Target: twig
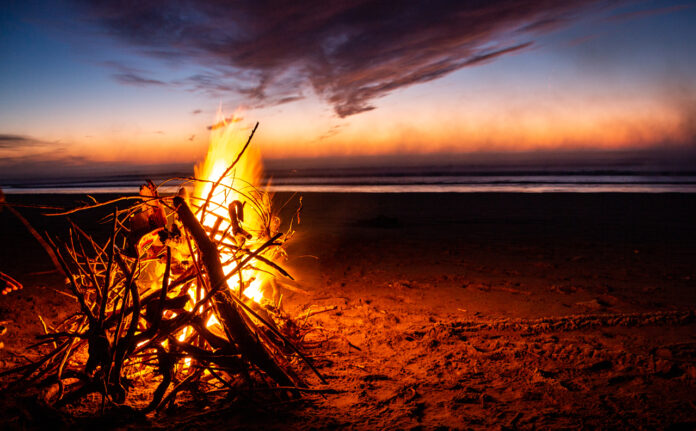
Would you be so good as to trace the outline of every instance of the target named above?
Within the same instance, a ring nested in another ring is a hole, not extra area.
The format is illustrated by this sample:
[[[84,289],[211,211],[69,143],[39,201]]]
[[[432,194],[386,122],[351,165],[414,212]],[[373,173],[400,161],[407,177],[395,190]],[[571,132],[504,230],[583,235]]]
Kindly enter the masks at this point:
[[[312,316],[322,313],[335,310],[337,309],[337,308],[336,304],[332,306],[327,306],[317,310],[309,310],[305,313],[299,316],[298,315],[298,319],[306,319]]]
[[[46,252],[57,270],[64,275],[65,275],[64,271],[55,254],[53,250],[42,237],[33,227],[24,216],[23,216],[11,206],[7,206],[6,204],[2,204],[16,217],[21,221],[30,233],[39,243]]]
[[[201,214],[201,218],[204,218],[207,206],[213,195],[215,189],[220,183],[235,166],[239,161],[249,145],[258,127],[259,123],[257,121],[246,143],[242,149],[238,154],[236,158],[213,185],[210,190],[205,202],[202,207]]]
[[[252,333],[247,320],[243,318],[238,309],[232,306],[228,298],[235,298],[224,291],[220,291],[211,298],[218,311],[225,330],[229,339],[238,343],[243,353],[254,363],[267,373],[280,384],[294,386],[294,381],[299,379],[295,376],[291,376],[287,370],[278,366],[270,352],[258,340]],[[204,230],[182,198],[175,196],[174,201],[180,219],[197,244],[202,256],[202,262],[213,286],[223,285],[226,279],[220,261],[218,250],[206,235]]]

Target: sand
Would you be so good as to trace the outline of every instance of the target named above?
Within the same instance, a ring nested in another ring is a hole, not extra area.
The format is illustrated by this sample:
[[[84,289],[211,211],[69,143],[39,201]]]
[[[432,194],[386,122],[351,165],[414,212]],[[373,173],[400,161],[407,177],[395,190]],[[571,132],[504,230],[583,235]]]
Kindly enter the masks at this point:
[[[194,404],[143,419],[120,415],[95,420],[74,418],[71,411],[55,412],[30,399],[4,396],[2,421],[11,428],[38,427],[43,425],[141,427],[193,426],[233,429],[263,428],[460,429],[658,428],[687,429],[696,427],[696,196],[680,194],[309,194],[304,194],[302,220],[289,251],[291,259],[286,266],[309,294],[284,292],[285,310],[296,316],[309,312],[307,350],[337,393],[263,405],[248,403],[204,409]],[[11,214],[0,211],[0,269],[23,282],[25,289],[0,298],[0,320],[6,321],[0,367],[13,366],[41,328],[36,313],[50,323],[61,320],[71,309],[70,300],[59,293],[63,282],[51,270],[50,261]],[[67,205],[82,198],[74,196],[11,196],[9,202]],[[58,231],[65,228],[60,220],[46,220],[31,209],[20,209],[39,230]],[[288,195],[277,195],[279,203]]]

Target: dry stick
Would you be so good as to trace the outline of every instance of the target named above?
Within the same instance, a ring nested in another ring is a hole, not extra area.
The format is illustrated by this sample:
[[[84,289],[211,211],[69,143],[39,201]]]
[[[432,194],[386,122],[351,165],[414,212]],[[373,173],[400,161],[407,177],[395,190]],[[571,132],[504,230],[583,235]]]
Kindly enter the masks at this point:
[[[95,260],[99,259],[102,264],[106,264],[101,257],[101,256],[107,252],[101,247],[83,230],[69,218],[67,218],[68,222],[71,224],[74,229],[90,242],[95,251],[96,255]]]
[[[240,306],[255,318],[265,325],[272,333],[278,337],[300,357],[310,368],[325,385],[327,382],[323,376],[311,362],[288,338],[278,331],[276,327],[267,321],[241,300],[232,295],[230,297]],[[237,270],[245,265],[250,260],[255,257],[282,234],[277,234],[254,252],[247,256],[235,270],[231,271],[219,285],[214,286],[206,296],[203,301],[196,305],[191,313],[195,313],[199,304],[205,302],[216,293],[218,292],[227,280],[232,277]]]
[[[275,269],[283,275],[288,278],[294,281],[295,280],[287,271],[271,260],[259,254],[253,257],[260,261],[265,263]],[[222,242],[218,242],[217,245],[231,250],[235,253],[235,257],[237,251],[251,252],[251,250],[244,248],[239,247],[231,244]],[[236,263],[238,259],[235,258]]]
[[[203,274],[200,268],[196,254],[193,249],[189,236],[185,235],[186,240],[187,244],[190,254],[193,265],[196,271],[195,273],[198,281],[198,288],[205,284],[202,275]]]
[[[63,210],[66,208],[61,207],[57,207],[41,205],[27,204],[22,204],[3,202],[0,201],[0,204],[7,206],[6,207],[25,208],[40,209],[59,210]]]
[[[228,296],[250,314],[264,324],[272,333],[278,337],[297,354],[304,361],[323,383],[328,384],[322,375],[305,355],[286,337],[271,324],[243,302],[242,300],[232,295]],[[257,249],[244,258],[239,265],[226,276],[217,284],[213,286],[204,299],[195,305],[191,313],[195,313],[199,305],[206,302],[226,285],[226,281],[230,278],[253,258],[258,257],[259,254],[269,246],[275,244],[274,241],[283,234],[278,233]],[[307,294],[307,292],[300,290],[300,292]]]
[[[221,224],[222,224],[223,218],[218,216],[217,216],[216,220],[213,226],[209,235],[212,240],[218,232]]]
[[[141,410],[144,413],[148,413],[154,410],[160,403],[167,389],[171,383],[175,363],[160,344],[154,346],[157,350],[158,364],[158,372],[163,375],[163,379],[155,390],[151,402],[145,408]]]
[[[113,213],[114,222],[109,254],[109,259],[105,276],[104,286],[102,290],[101,303],[99,311],[99,329],[101,329],[104,321],[108,297],[109,286],[111,282],[111,272],[114,260],[115,250],[115,244],[117,232],[117,217],[118,209],[116,206]]]
[[[308,310],[305,314],[305,316],[301,316],[300,319],[304,318],[308,318],[315,315],[326,312],[332,311],[337,309],[337,308],[336,304],[332,306],[327,306],[321,309],[312,311],[313,310]]]
[[[65,354],[59,366],[57,377],[59,388],[57,400],[61,400],[64,394],[64,384],[62,380],[62,375],[63,371],[71,352],[74,346],[81,340],[76,336],[66,350]]]
[[[188,246],[193,264],[196,270],[197,278],[198,281],[196,290],[194,303],[199,300],[202,296],[202,290],[205,284],[200,266],[198,262],[198,258],[196,254],[193,249],[190,239],[188,235],[184,235]],[[223,220],[218,216],[215,229],[217,229],[222,221]]]
[[[254,206],[261,209],[261,203],[253,196],[248,194],[241,189],[230,185],[222,184],[218,183],[218,186],[225,188],[228,191],[233,191],[245,198],[249,200]],[[215,184],[217,182],[215,181],[199,178],[192,177],[188,177],[184,178],[192,182],[198,182]],[[248,188],[255,189],[255,186],[248,181],[241,178],[235,178],[235,181],[241,182],[247,184],[243,188]],[[205,199],[200,197],[192,196],[188,199],[201,201],[205,202]],[[197,207],[196,215],[201,207]],[[223,206],[214,202],[212,202],[221,207]]]
[[[259,209],[260,203],[252,195],[247,193],[242,190],[235,187],[230,186],[223,184],[217,184],[216,188],[217,187],[221,187],[225,189],[225,193],[232,191],[245,198],[253,207],[257,214],[259,213]],[[188,199],[193,202],[191,203],[195,210],[195,214],[198,215],[202,208],[201,206],[197,206],[193,201],[201,201],[205,204],[206,200],[202,198],[194,196],[192,196]],[[218,208],[227,211],[228,209],[223,205],[213,201],[208,201],[208,204],[214,204]],[[206,183],[214,183],[213,181],[200,179],[195,179],[195,181]],[[245,181],[239,178],[236,178],[237,181]],[[222,217],[227,221],[229,219]],[[254,187],[249,185],[248,187]]]
[[[207,198],[202,208],[201,215],[201,219],[205,218],[205,214],[208,203],[212,198],[215,189],[234,167],[239,161],[249,145],[260,122],[256,122],[255,126],[252,131],[246,143],[233,162],[225,171],[213,185],[211,188]]]
[[[77,273],[73,275],[77,276],[85,290],[85,295],[88,295],[89,287],[84,281],[88,275],[87,271],[83,268],[76,250],[73,240],[73,234],[72,230],[69,230],[70,241],[71,243],[69,247],[67,243],[63,245],[65,246],[65,251],[72,261],[76,268]],[[95,286],[95,289],[98,290],[98,286]],[[99,297],[99,292],[97,292],[97,297]]]
[[[170,291],[178,286],[190,282],[198,276],[194,273],[189,274],[185,273],[171,283],[168,287],[168,291]],[[144,297],[141,301],[141,305],[144,306],[148,304],[152,301],[159,297],[159,292],[156,291]],[[107,317],[105,323],[108,327],[114,322],[112,322],[116,317],[114,315]],[[130,313],[132,309],[132,306],[126,308],[126,313]]]
[[[215,206],[215,208],[221,209],[226,211],[226,207],[223,205],[214,201],[207,202],[210,206],[211,204]],[[205,203],[205,199],[196,197],[197,196],[191,196],[188,201],[193,201],[195,200],[202,201],[202,203]],[[198,213],[202,210],[202,206],[195,206],[195,204],[192,204],[196,210],[195,213],[198,217]],[[223,220],[229,222],[228,218],[227,218],[223,216]],[[224,187],[226,186],[222,184],[218,186],[220,187]],[[171,209],[175,210],[174,208]]]
[[[67,215],[81,211],[86,210],[93,209],[99,207],[105,206],[110,204],[125,200],[142,200],[146,202],[153,199],[144,199],[140,196],[127,196],[100,203],[93,205],[85,206],[58,213],[44,214],[47,216],[58,216]],[[158,199],[160,198],[153,198]]]
[[[87,381],[79,387],[65,396],[65,397],[55,403],[55,407],[60,408],[66,405],[73,403],[81,398],[93,393],[103,393],[103,388],[99,386],[98,382],[94,381]]]
[[[68,268],[67,264],[63,258],[54,242],[48,237],[49,241],[52,246],[59,261],[63,269],[63,273],[67,274],[70,282],[69,285],[81,308],[83,312],[89,319],[91,325],[95,324],[96,320],[92,313],[90,309],[85,302],[84,297],[77,287],[77,284],[74,277]]]
[[[204,367],[212,376],[218,380],[225,386],[230,390],[234,390],[235,388],[228,382],[216,373],[210,365],[205,365]]]
[[[70,285],[73,290],[84,313],[89,318],[89,327],[96,330],[94,333],[90,334],[89,339],[90,344],[101,338],[104,338],[104,343],[108,346],[109,341],[101,326],[103,318],[100,316],[99,322],[97,319],[92,313],[91,309],[86,305],[84,295],[79,292],[73,275],[70,271],[64,259],[55,245],[51,240],[51,245],[55,247],[56,253],[64,267],[70,281]],[[93,353],[91,351],[86,365],[86,369],[92,368],[98,366],[91,361],[96,361],[99,359],[93,357]],[[104,394],[106,391],[106,387],[104,387]],[[70,395],[75,395],[75,391],[74,393]],[[77,391],[83,390],[82,388]]]
[[[196,278],[194,277],[196,276],[192,277],[190,278]],[[262,319],[260,319],[258,320],[262,321]],[[140,308],[138,307],[133,307],[136,308]],[[160,293],[162,292],[158,292],[156,293]],[[273,239],[271,242],[272,244]],[[135,320],[136,322],[138,321],[136,320]],[[71,257],[73,257],[72,255]],[[118,257],[120,257],[119,255]],[[84,253],[83,252],[83,254],[84,254]],[[250,255],[250,257],[251,257],[251,256]],[[243,265],[242,264],[242,266],[243,266]],[[241,268],[241,267],[240,266],[240,268]],[[239,268],[238,267],[238,269],[239,269]],[[110,272],[109,273],[110,275]],[[132,272],[131,271],[131,273],[132,273]],[[187,278],[188,278],[188,277],[187,276]],[[133,321],[132,320],[132,322],[133,322]],[[264,321],[264,323],[265,323],[265,322]]]
[[[61,323],[56,327],[56,330],[63,328],[71,328],[75,322],[75,320],[80,319],[84,317],[79,310],[71,314]],[[73,299],[76,299],[71,295],[69,296]]]
[[[76,267],[80,273],[83,273],[84,271],[79,263],[73,249],[73,253],[72,254],[66,245],[66,251],[68,256]],[[95,290],[97,293],[97,297],[99,297],[100,293],[98,287],[98,285],[95,286]],[[87,293],[82,294],[86,296]],[[70,274],[73,276],[74,278],[74,274]],[[82,278],[82,275],[80,275],[80,278]]]
[[[46,242],[42,237],[22,215],[11,206],[4,204],[5,207],[13,214],[14,214],[27,229],[30,233],[40,244],[44,249],[50,258],[52,262],[58,271],[63,274],[66,275],[53,250]]]
[[[7,375],[18,373],[24,371],[24,375],[15,383],[18,383],[25,380],[33,373],[42,367],[46,363],[53,359],[57,355],[67,346],[70,341],[68,340],[52,351],[43,357],[36,361],[25,365],[16,367],[2,372],[0,372],[0,377],[3,377]]]
[[[156,408],[164,407],[168,404],[173,401],[177,394],[189,383],[197,378],[202,374],[203,370],[204,369],[200,368],[193,373],[188,376],[182,381],[173,388],[170,392],[159,404]]]
[[[38,315],[38,317],[41,323],[45,335],[48,335],[48,329],[46,324],[44,320],[41,315]],[[57,348],[57,344],[55,340],[54,339],[53,344],[54,348]]]
[[[165,270],[163,276],[162,286],[159,299],[160,301],[160,306],[158,312],[158,317],[159,317],[153,325],[155,334],[159,328],[161,321],[164,309],[164,302],[167,297],[169,282],[171,267],[171,261],[172,257],[171,252],[171,247],[166,245],[166,257]]]
[[[239,345],[240,349],[251,362],[256,364],[278,383],[287,386],[295,386],[294,378],[284,369],[277,364],[272,355],[254,334],[238,308],[232,305],[227,298],[232,297],[223,290],[212,297],[212,302],[220,312],[219,316],[224,328],[229,332],[230,341],[234,340]],[[175,196],[174,201],[180,219],[192,236],[201,252],[203,263],[206,269],[212,286],[225,283],[225,277],[216,246],[207,236],[204,230],[182,198]]]
[[[40,365],[35,371],[38,373],[32,377],[25,374],[25,377],[28,377],[28,380],[35,381],[39,381],[44,375],[48,374],[52,371],[59,366],[59,362],[55,361],[61,353],[67,349],[69,344],[72,340],[64,342],[48,361],[44,362],[46,366],[42,368]]]
[[[295,279],[285,270],[274,262],[260,255],[256,255],[256,259],[270,266],[278,271],[283,275],[294,281]]]
[[[66,333],[56,334],[50,333],[52,334],[40,334],[35,337],[41,341],[32,344],[26,347],[27,350],[31,350],[43,345],[51,343],[55,343],[56,340],[63,338],[70,338],[79,337],[74,334],[70,335]]]
[[[268,322],[251,308],[239,299],[233,296],[230,296],[235,302],[250,314],[264,324],[273,334],[277,336],[299,356],[312,370],[323,383],[327,384],[327,382],[322,375],[303,353],[286,337],[275,328],[276,327]]]
[[[131,229],[130,229],[126,226],[121,221],[117,219],[116,223],[118,224],[119,228],[126,232],[130,233],[131,231]],[[130,218],[130,213],[126,215],[127,216],[123,219],[127,219],[129,216]]]
[[[190,324],[202,338],[204,340],[214,348],[212,349],[227,349],[232,348],[228,341],[214,334],[206,328],[200,318],[195,321],[190,323]]]
[[[310,295],[310,294],[307,290],[300,288],[298,283],[294,281],[294,280],[290,282],[283,280],[276,280],[279,285],[283,288],[287,290],[305,295]]]
[[[140,316],[140,304],[138,290],[135,280],[137,276],[135,273],[138,268],[139,262],[139,258],[133,263],[133,268],[129,271],[119,252],[116,256],[119,265],[128,276],[127,286],[131,293],[133,304],[133,314],[125,337],[121,338],[115,346],[114,361],[112,371],[117,383],[120,385],[120,374],[123,363],[128,352],[132,346],[132,342],[136,331]]]
[[[171,247],[166,245],[166,256],[167,258],[165,266],[165,271],[163,277],[162,287],[159,293],[159,306],[156,314],[157,318],[153,323],[151,327],[144,331],[140,334],[143,338],[150,339],[157,334],[160,327],[163,316],[165,301],[167,298],[171,265]]]
[[[194,338],[192,334],[188,339],[183,341],[178,341],[174,336],[169,336],[168,341],[177,348],[177,354],[185,358],[192,357],[198,360],[208,361],[223,360],[232,361],[237,368],[241,368],[243,365],[242,359],[240,354],[229,354],[231,353],[223,354],[216,352],[212,352],[188,343],[187,340]]]
[[[240,298],[242,294],[245,289],[242,271],[243,266],[239,264],[239,259],[237,255],[237,252],[233,252],[233,260],[234,260],[236,264],[236,268],[240,269],[239,270],[235,272],[238,274],[239,282],[239,286],[238,295]]]
[[[195,304],[191,313],[195,314],[200,306],[205,303],[206,303],[224,287],[227,286],[226,282],[236,274],[240,270],[252,259],[256,257],[268,247],[279,244],[273,242],[282,234],[277,234],[254,251],[249,253],[233,270],[228,273],[220,283],[212,287],[206,294],[202,301]],[[264,321],[262,322],[267,326],[272,326]]]
[[[113,311],[110,317],[106,319],[104,323],[105,327],[111,327],[112,323],[111,317],[115,318],[118,313],[118,319],[114,333],[114,339],[115,341],[119,338],[121,333],[124,320],[127,313],[124,311],[128,305],[128,299],[130,292],[128,286],[124,286],[124,289],[121,296],[118,292],[113,305]],[[120,300],[120,314],[118,312],[119,308],[119,298]]]
[[[95,287],[95,291],[99,292],[98,288],[99,284],[95,273],[92,268],[86,253],[82,242],[78,236],[77,241],[79,246],[84,258],[85,258],[85,262],[90,276],[93,283]]]

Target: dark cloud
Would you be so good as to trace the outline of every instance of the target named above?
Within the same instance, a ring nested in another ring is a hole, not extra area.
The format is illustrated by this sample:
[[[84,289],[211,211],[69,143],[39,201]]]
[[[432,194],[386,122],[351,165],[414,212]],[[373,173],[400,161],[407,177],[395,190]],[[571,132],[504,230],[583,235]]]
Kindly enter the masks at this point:
[[[25,146],[28,144],[31,145],[33,142],[26,137],[17,135],[5,134],[0,134],[0,148],[13,148]]]
[[[144,77],[148,73],[139,69],[114,61],[101,62],[101,65],[115,71],[111,76],[116,82],[127,85],[142,86],[148,86],[152,85],[157,86],[163,86],[168,84],[160,80]]]
[[[277,105],[303,99],[301,88],[304,84],[303,77],[281,72],[274,76],[261,76],[257,73],[247,73],[241,70],[227,71],[212,71],[195,74],[171,84],[191,90],[203,92],[213,97],[221,97],[230,93],[240,94],[246,101],[247,107],[258,108],[270,105]]]
[[[65,145],[58,142],[50,142],[37,139],[27,136],[8,134],[0,134],[0,183],[9,178],[22,176],[27,177],[36,176],[54,169],[59,165],[75,164],[79,158],[67,155],[65,151]]]
[[[343,124],[334,124],[325,132],[317,138],[317,141],[321,141],[329,138],[339,133],[343,127]]]
[[[342,117],[372,109],[373,100],[403,87],[436,79],[461,68],[477,64],[529,47],[534,37],[568,24],[579,10],[601,2],[593,0],[498,0],[480,1],[442,0],[409,2],[392,0],[302,1],[257,0],[229,2],[212,0],[152,1],[85,1],[81,3],[91,19],[107,30],[109,34],[136,46],[145,54],[171,63],[191,62],[208,68],[212,72],[191,76],[185,82],[194,89],[215,92],[235,92],[257,103],[280,103],[302,98],[302,88],[309,84],[317,94],[332,104],[337,114]],[[114,76],[121,82],[139,85],[162,85],[161,81],[144,78],[131,72],[122,72]]]
[[[21,176],[28,177],[52,170],[55,166],[73,162],[65,153],[65,145],[57,141],[51,142],[34,138],[30,136],[0,133],[0,184],[9,178]]]
[[[224,93],[234,91],[238,91],[240,89],[224,82],[226,81],[224,74],[202,73],[190,76],[181,82],[180,83],[187,87],[195,90],[199,90],[214,94]]]
[[[64,154],[63,149],[59,149],[59,151],[43,152],[12,157],[7,157],[0,160],[0,166],[5,174],[23,172],[28,176],[38,174],[33,170],[39,167],[52,167],[63,166],[82,165],[91,162],[87,157]]]
[[[239,122],[243,120],[243,118],[234,116],[229,116],[214,124],[207,126],[208,131],[209,130],[214,130],[222,128],[226,126],[231,123],[235,123]]]
[[[641,18],[657,15],[666,14],[686,10],[694,7],[694,5],[682,4],[684,5],[676,5],[665,7],[645,9],[636,11],[618,13],[612,15],[607,18],[608,21],[622,21]]]
[[[111,76],[117,81],[122,84],[140,86],[147,86],[151,85],[162,86],[167,84],[165,82],[153,79],[146,78],[141,76],[134,73],[116,73]]]
[[[47,146],[52,144],[48,142],[42,141],[28,136],[9,134],[0,134],[0,149],[5,150],[13,150],[22,149],[30,147]]]

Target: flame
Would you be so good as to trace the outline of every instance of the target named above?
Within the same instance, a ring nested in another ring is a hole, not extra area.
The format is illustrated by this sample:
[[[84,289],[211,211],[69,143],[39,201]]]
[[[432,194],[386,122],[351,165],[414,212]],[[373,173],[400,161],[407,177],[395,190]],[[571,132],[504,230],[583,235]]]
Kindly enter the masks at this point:
[[[205,161],[195,166],[195,177],[203,181],[197,181],[193,194],[193,204],[199,207],[204,206],[214,184],[219,183],[210,197],[210,201],[206,208],[205,214],[199,216],[202,225],[212,231],[217,224],[218,228],[212,239],[219,241],[232,222],[228,207],[236,201],[243,203],[244,213],[243,220],[239,225],[252,236],[246,240],[246,244],[252,246],[256,243],[262,244],[261,234],[264,224],[260,214],[254,207],[260,201],[267,204],[265,200],[259,200],[256,191],[261,185],[263,167],[259,151],[250,146],[246,149],[232,170],[222,177],[243,150],[248,138],[249,131],[242,128],[240,111],[227,118],[218,110],[215,128],[211,128],[209,149]],[[234,276],[228,280],[228,287],[237,294],[241,288],[244,295],[258,303],[263,299],[262,287],[269,274],[251,269],[244,269],[241,273],[241,277]],[[223,264],[223,271],[227,276],[237,265],[234,254],[228,249],[219,246],[220,257]],[[206,326],[213,326],[219,322],[212,315]],[[249,266],[255,267],[255,260],[252,260]],[[195,303],[195,293],[189,292]]]

